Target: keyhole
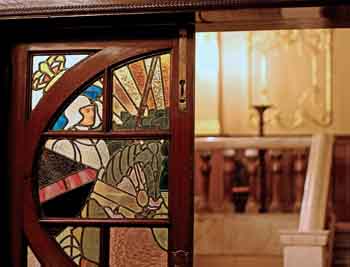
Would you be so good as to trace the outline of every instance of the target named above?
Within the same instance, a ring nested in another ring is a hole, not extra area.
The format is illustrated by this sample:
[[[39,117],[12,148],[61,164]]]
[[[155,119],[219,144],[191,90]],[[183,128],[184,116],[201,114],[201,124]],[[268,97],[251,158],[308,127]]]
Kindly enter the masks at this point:
[[[181,80],[179,81],[180,85],[180,102],[185,102],[185,87],[184,89],[185,84],[185,80]]]

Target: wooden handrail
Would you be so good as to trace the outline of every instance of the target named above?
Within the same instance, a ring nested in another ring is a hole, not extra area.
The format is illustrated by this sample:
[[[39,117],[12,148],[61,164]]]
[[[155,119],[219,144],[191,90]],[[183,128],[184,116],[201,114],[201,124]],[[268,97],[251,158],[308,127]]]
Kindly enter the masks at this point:
[[[311,143],[311,137],[196,137],[195,140],[195,147],[196,151],[209,151],[215,149],[225,149],[250,148],[254,148],[261,149],[259,148],[270,149],[276,149],[301,148],[310,147]]]
[[[332,154],[334,139],[332,135],[319,134],[312,137],[312,141],[306,178],[304,189],[304,194],[302,204],[299,228],[299,232],[304,232],[321,231],[325,229],[326,216],[327,212],[327,203],[330,184],[330,176],[332,161]]]

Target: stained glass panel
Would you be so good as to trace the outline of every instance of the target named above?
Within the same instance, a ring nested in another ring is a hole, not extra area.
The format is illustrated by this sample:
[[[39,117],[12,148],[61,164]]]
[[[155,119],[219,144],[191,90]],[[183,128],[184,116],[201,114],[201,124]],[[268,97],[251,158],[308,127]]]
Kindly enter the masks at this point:
[[[62,76],[65,72],[81,61],[89,56],[88,54],[58,54],[56,55],[34,55],[32,58],[32,68],[31,72],[32,76],[31,85],[31,106],[32,110],[34,109],[45,94],[49,91],[53,84],[57,82]]]
[[[169,141],[164,139],[144,140],[76,139],[49,139],[42,150],[39,159],[37,171],[39,190],[39,198],[43,216],[66,217],[78,216],[86,218],[167,218],[168,214],[168,157]],[[69,209],[62,209],[61,206],[69,206]]]
[[[69,226],[59,230],[55,229],[55,231],[49,231],[52,236],[57,242],[67,255],[79,266],[84,267],[88,266],[91,267],[95,267],[99,266],[100,254],[100,229],[91,227],[73,227]]]
[[[27,248],[27,266],[30,267],[41,267],[41,264],[40,263],[29,246]]]
[[[169,101],[170,81],[170,54],[163,54],[144,59],[130,64],[117,69],[113,72],[113,130],[124,129],[146,128],[169,129],[169,109],[170,105]]]
[[[168,229],[161,229],[155,230],[144,228],[112,228],[110,235],[110,266],[127,267],[168,267],[168,261],[167,250],[168,248]]]
[[[94,82],[87,87],[79,96],[74,99],[59,117],[55,122],[51,130],[56,131],[97,131],[102,129],[103,115],[103,79],[99,78]]]

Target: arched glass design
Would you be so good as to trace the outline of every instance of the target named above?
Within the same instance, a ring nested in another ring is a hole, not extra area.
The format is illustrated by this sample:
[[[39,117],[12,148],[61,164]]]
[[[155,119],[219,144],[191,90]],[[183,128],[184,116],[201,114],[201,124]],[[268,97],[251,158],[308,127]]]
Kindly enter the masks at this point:
[[[94,80],[83,87],[75,89],[80,92],[63,104],[46,132],[42,134],[41,145],[37,150],[35,168],[36,186],[33,192],[34,197],[38,202],[40,219],[49,221],[62,220],[63,224],[45,224],[46,233],[55,241],[77,266],[86,267],[108,266],[129,267],[168,267],[168,216],[169,196],[168,192],[169,168],[169,159],[171,154],[170,109],[170,76],[171,54],[168,52],[139,59],[115,68],[113,64],[102,72],[97,72]],[[40,68],[33,72],[32,90],[42,91],[42,95],[35,100],[36,105],[56,81],[75,64],[84,59],[87,55],[57,55],[53,56],[35,56],[32,61]],[[28,267],[34,267],[36,263],[33,253],[28,253]],[[126,224],[122,227],[117,227],[120,221]],[[141,224],[135,229],[133,222]],[[49,71],[53,72],[53,76],[47,76]],[[158,221],[164,222],[159,227]],[[108,227],[103,222],[109,222]]]
[[[79,54],[66,54],[44,55],[43,54],[37,55],[33,55],[31,59],[32,63],[31,76],[31,108],[32,110],[36,107],[39,102],[50,89],[62,76],[65,72],[77,64],[81,61],[89,56],[89,55],[85,53]]]

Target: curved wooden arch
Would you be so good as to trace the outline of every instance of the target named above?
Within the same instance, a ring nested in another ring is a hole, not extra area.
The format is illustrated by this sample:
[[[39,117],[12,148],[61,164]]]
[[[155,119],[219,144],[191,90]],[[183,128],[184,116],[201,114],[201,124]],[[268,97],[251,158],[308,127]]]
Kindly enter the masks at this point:
[[[50,238],[45,230],[39,223],[39,218],[37,212],[37,205],[33,197],[33,188],[32,184],[33,180],[28,178],[32,176],[32,168],[35,157],[36,151],[40,143],[41,136],[50,123],[51,119],[64,104],[66,100],[72,97],[80,89],[82,85],[96,77],[98,74],[115,65],[120,65],[130,61],[152,53],[158,53],[166,50],[170,50],[175,46],[172,40],[161,42],[157,42],[151,46],[146,47],[128,46],[106,48],[80,63],[68,71],[54,84],[50,90],[33,111],[29,121],[26,126],[28,138],[25,151],[28,159],[24,167],[24,200],[26,204],[24,211],[24,231],[33,251],[44,266],[60,266],[71,267],[76,266],[71,260],[57,244],[54,240]]]

